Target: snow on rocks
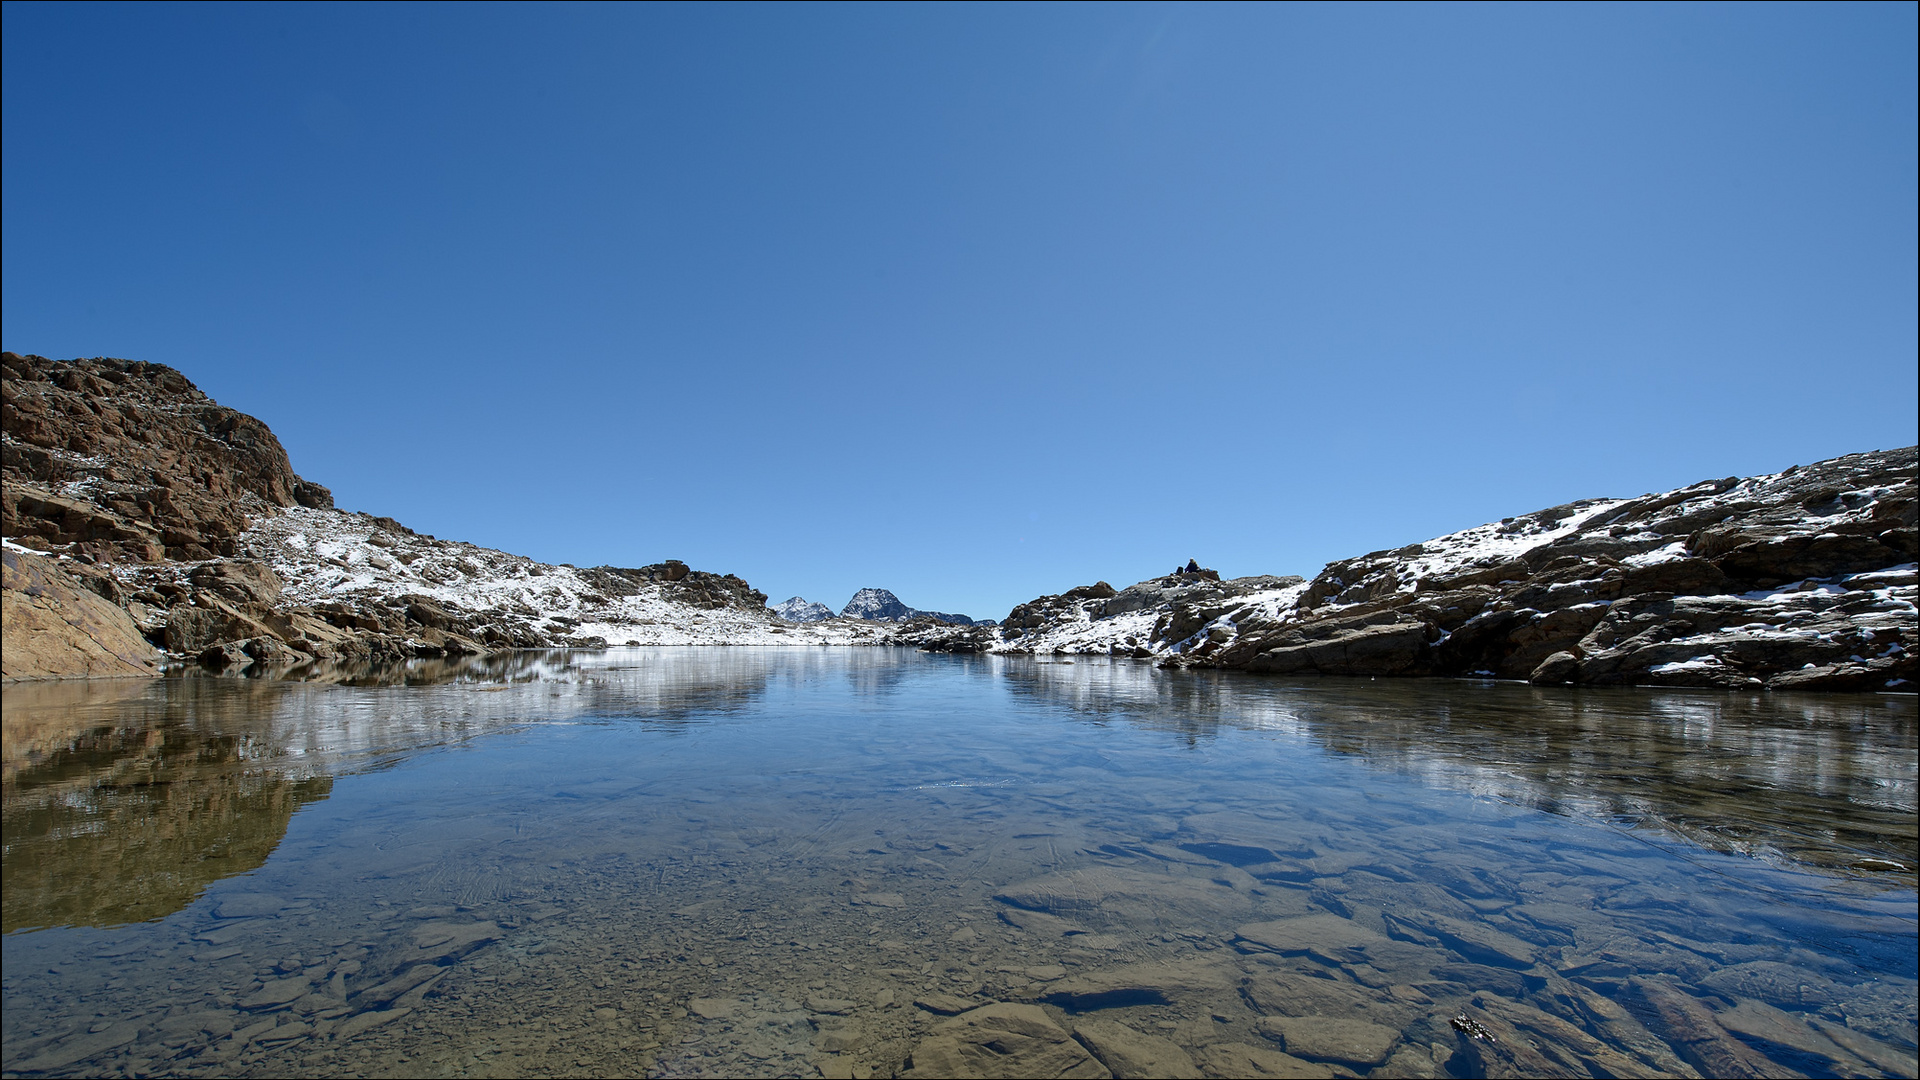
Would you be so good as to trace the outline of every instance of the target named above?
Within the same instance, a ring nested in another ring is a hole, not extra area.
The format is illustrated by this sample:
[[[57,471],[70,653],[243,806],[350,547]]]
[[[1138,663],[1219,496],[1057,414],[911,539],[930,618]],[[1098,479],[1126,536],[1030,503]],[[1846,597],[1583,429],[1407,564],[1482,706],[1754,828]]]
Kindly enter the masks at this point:
[[[1232,639],[1241,624],[1274,619],[1292,607],[1305,585],[1300,577],[1257,576],[1223,581],[1213,571],[1195,569],[1141,582],[1121,591],[1102,581],[1018,605],[997,628],[988,626],[934,628],[896,635],[896,639],[935,651],[985,651],[1006,653],[1091,654],[1145,658],[1173,656],[1202,643]]]
[[[393,522],[340,511],[296,508],[257,521],[240,539],[243,550],[266,563],[286,583],[284,597],[291,604],[419,607],[423,598],[450,615],[473,622],[494,645],[712,645],[875,644],[884,637],[881,628],[843,624],[790,624],[765,607],[765,597],[736,577],[693,571],[674,561],[636,569],[545,564],[524,556],[416,534]]]
[[[1024,652],[1097,652],[1157,659],[1165,665],[1230,667],[1278,674],[1468,675],[1594,685],[1640,684],[1866,690],[1911,688],[1915,680],[1916,449],[1851,455],[1759,477],[1712,480],[1636,499],[1589,499],[1330,564],[1314,580],[1250,579],[1222,582],[1209,572],[1173,575],[1116,591],[1102,583],[1020,605],[999,631],[937,634],[922,647]]]
[[[803,597],[795,596],[771,607],[772,611],[781,618],[791,622],[816,622],[835,617],[833,610],[824,604],[806,601]]]
[[[889,590],[869,587],[858,590],[840,612],[842,618],[902,623],[928,619],[943,623],[967,626],[981,624],[965,615],[917,609],[907,606]]]

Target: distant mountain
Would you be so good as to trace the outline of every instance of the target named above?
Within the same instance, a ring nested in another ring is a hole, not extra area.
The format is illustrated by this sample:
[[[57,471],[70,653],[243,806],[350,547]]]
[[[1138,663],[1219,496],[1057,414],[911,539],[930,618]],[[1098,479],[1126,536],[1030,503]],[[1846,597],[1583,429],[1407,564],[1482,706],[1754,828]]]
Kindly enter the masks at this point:
[[[912,617],[913,609],[909,608],[887,589],[863,588],[855,594],[840,612],[841,616],[878,621],[905,621]]]
[[[804,623],[821,621],[835,617],[833,610],[824,604],[806,601],[803,597],[795,596],[779,604],[771,606],[771,610],[780,618],[792,622]]]
[[[863,588],[856,593],[840,613],[842,617],[889,622],[906,622],[921,618],[930,618],[947,623],[966,626],[991,625],[991,620],[976,621],[965,615],[922,610],[908,607],[896,595],[885,589]]]

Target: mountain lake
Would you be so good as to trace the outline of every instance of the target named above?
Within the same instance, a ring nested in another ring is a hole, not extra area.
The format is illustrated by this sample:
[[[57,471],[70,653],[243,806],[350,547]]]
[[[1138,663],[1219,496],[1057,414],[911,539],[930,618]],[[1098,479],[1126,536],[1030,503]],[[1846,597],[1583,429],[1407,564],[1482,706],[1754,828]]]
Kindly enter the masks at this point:
[[[210,677],[9,685],[4,694],[4,1004],[0,1067],[6,1076],[800,1076],[985,1075],[1348,1076],[1914,1076],[1916,1065],[1916,697],[1568,689],[1451,680],[1284,680],[1079,657],[932,656],[899,649],[631,648],[535,653],[284,680]]]

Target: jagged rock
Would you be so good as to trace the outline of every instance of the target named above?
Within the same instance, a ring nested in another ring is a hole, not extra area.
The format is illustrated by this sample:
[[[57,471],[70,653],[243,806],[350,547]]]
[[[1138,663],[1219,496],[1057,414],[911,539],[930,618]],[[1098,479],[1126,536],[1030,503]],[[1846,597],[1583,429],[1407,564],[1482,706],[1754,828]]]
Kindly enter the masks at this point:
[[[555,566],[420,534],[389,517],[335,511],[326,489],[295,476],[279,443],[260,421],[217,405],[170,367],[116,360],[54,361],[4,355],[4,495],[0,503],[5,533],[16,546],[68,555],[64,571],[79,586],[122,608],[141,634],[178,656],[226,668],[296,664],[312,659],[356,663],[461,655],[511,648],[726,641],[771,644],[794,640],[794,630],[766,610],[766,597],[736,576],[694,570],[678,559],[636,568]],[[800,640],[880,644],[887,631],[840,626],[836,625]],[[9,671],[29,672],[30,651],[16,645],[13,629],[27,616],[8,622]],[[72,674],[97,669],[65,657]]]
[[[887,589],[864,588],[857,591],[840,613],[840,617],[887,622],[908,622],[919,619],[930,619],[944,623],[960,625],[974,625],[974,620],[964,615],[920,610],[908,607]]]
[[[1236,668],[1279,674],[1487,676],[1552,684],[1859,690],[1903,689],[1920,682],[1916,520],[1916,447],[1844,456],[1769,476],[1718,479],[1632,500],[1585,499],[1400,548],[1333,562],[1304,587],[1278,578],[1219,582],[1187,570],[1134,585],[1092,603],[1076,590],[1019,604],[989,640],[926,635],[921,648],[1093,653],[1160,658],[1164,665]]]
[[[803,597],[795,596],[776,605],[772,605],[771,609],[778,617],[791,622],[815,622],[835,617],[833,610],[822,603],[806,601]]]
[[[0,677],[6,680],[62,678],[150,677],[158,673],[157,653],[125,610],[82,585],[54,559],[7,549],[0,551],[0,633]]]
[[[157,558],[198,559],[236,554],[234,541],[255,515],[285,506],[331,507],[330,492],[295,475],[281,444],[261,421],[212,402],[179,373],[162,365],[110,359],[58,361],[9,353],[0,354],[6,388],[0,414],[4,437],[5,496],[0,527],[9,537],[31,536],[117,561],[151,561]]]

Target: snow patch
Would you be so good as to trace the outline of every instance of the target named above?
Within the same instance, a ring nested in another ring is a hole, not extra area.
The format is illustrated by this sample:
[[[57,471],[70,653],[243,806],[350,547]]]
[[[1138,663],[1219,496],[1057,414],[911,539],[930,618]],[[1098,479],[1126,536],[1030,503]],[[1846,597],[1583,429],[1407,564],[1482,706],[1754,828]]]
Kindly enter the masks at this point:
[[[885,629],[836,621],[829,624],[787,623],[766,609],[700,608],[671,598],[666,583],[618,581],[631,594],[611,595],[605,571],[550,564],[471,544],[389,532],[365,516],[332,509],[291,508],[260,519],[240,538],[240,551],[267,563],[286,584],[284,600],[297,606],[424,595],[459,615],[483,615],[493,612],[515,616],[545,634],[587,643],[599,638],[609,645],[867,645],[884,643]]]

